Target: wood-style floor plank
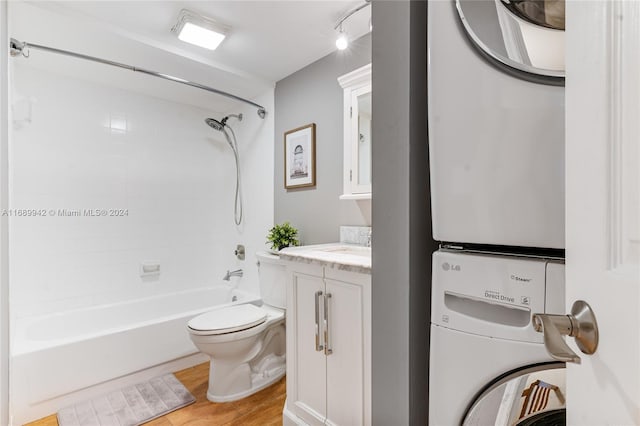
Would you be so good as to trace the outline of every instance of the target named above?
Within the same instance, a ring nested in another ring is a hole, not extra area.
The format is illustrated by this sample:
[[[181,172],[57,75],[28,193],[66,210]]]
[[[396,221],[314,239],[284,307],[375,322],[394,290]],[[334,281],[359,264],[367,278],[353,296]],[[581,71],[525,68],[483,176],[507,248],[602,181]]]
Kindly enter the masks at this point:
[[[178,372],[174,374],[196,398],[196,402],[188,406],[165,415],[146,424],[148,426],[271,426],[282,425],[282,411],[286,396],[285,378],[255,394],[241,400],[227,403],[214,403],[207,400],[206,395],[208,386],[209,368],[209,363],[204,363]],[[59,426],[55,414],[25,425],[28,426]]]

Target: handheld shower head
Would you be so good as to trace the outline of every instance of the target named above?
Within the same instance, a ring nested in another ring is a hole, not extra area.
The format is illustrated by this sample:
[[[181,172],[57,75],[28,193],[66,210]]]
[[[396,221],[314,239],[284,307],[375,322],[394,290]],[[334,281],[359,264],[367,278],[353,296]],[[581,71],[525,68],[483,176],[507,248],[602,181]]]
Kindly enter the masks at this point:
[[[212,128],[218,131],[222,131],[224,127],[226,124],[226,119],[225,119],[221,122],[215,119],[211,118],[206,118],[205,120],[206,124],[210,126]]]
[[[205,121],[207,125],[218,131],[222,131],[226,125],[227,120],[232,117],[239,119],[237,120],[242,122],[243,114],[239,113],[241,114],[232,114],[228,115],[221,120],[219,121],[215,119],[211,118],[206,118]]]
[[[237,141],[233,129],[229,126],[226,123],[230,117],[237,118],[240,122],[244,116],[241,114],[230,114],[219,121],[213,118],[206,118],[205,123],[212,128],[223,133],[234,154],[236,167],[236,185],[234,209],[234,220],[237,226],[242,223],[243,211],[240,180],[241,182],[240,167],[240,162]]]

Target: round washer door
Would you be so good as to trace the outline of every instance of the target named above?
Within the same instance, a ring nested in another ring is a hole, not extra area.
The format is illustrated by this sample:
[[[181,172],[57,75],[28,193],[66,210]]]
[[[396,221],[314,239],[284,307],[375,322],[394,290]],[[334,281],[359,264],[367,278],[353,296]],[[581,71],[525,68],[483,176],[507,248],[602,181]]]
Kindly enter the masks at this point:
[[[564,426],[566,422],[566,395],[565,364],[556,362],[537,364],[512,371],[498,378],[480,391],[469,406],[462,421],[463,426],[497,425],[512,426]]]
[[[563,84],[565,73],[564,31],[565,21],[564,0],[456,0],[456,7],[464,29],[474,45],[486,56],[502,65],[506,65],[509,69],[516,70],[516,74],[524,78],[557,85]]]

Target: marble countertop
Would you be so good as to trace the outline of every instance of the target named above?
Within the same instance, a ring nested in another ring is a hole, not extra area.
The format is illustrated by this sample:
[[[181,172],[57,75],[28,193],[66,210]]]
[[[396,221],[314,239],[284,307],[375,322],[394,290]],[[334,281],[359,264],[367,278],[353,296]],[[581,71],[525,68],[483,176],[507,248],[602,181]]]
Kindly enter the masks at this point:
[[[341,270],[359,273],[371,274],[371,248],[353,244],[341,243],[331,243],[327,244],[323,244],[285,248],[279,252],[281,260],[292,261],[327,266]]]

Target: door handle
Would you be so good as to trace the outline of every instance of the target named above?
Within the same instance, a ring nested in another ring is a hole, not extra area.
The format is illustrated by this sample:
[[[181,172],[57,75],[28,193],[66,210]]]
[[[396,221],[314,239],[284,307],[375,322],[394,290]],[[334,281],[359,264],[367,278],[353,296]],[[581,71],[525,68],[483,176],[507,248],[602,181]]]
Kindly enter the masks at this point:
[[[571,350],[564,340],[562,336],[567,335],[575,338],[576,343],[579,349],[584,353],[590,355],[594,353],[597,349],[599,338],[597,323],[594,313],[590,307],[586,302],[580,300],[573,303],[570,315],[533,314],[532,321],[534,328],[537,332],[543,333],[544,337],[544,343],[548,353],[554,359],[565,362],[581,363],[580,357]]]
[[[320,297],[322,297],[323,293],[322,291],[317,291],[315,294],[315,351],[321,351],[325,348],[320,342],[320,336],[321,332],[320,327],[320,315],[319,313]]]
[[[325,345],[324,350],[325,355],[332,355],[332,350],[330,342],[330,328],[329,317],[330,319],[329,310],[329,302],[332,297],[331,293],[326,293],[324,300],[324,341]]]

